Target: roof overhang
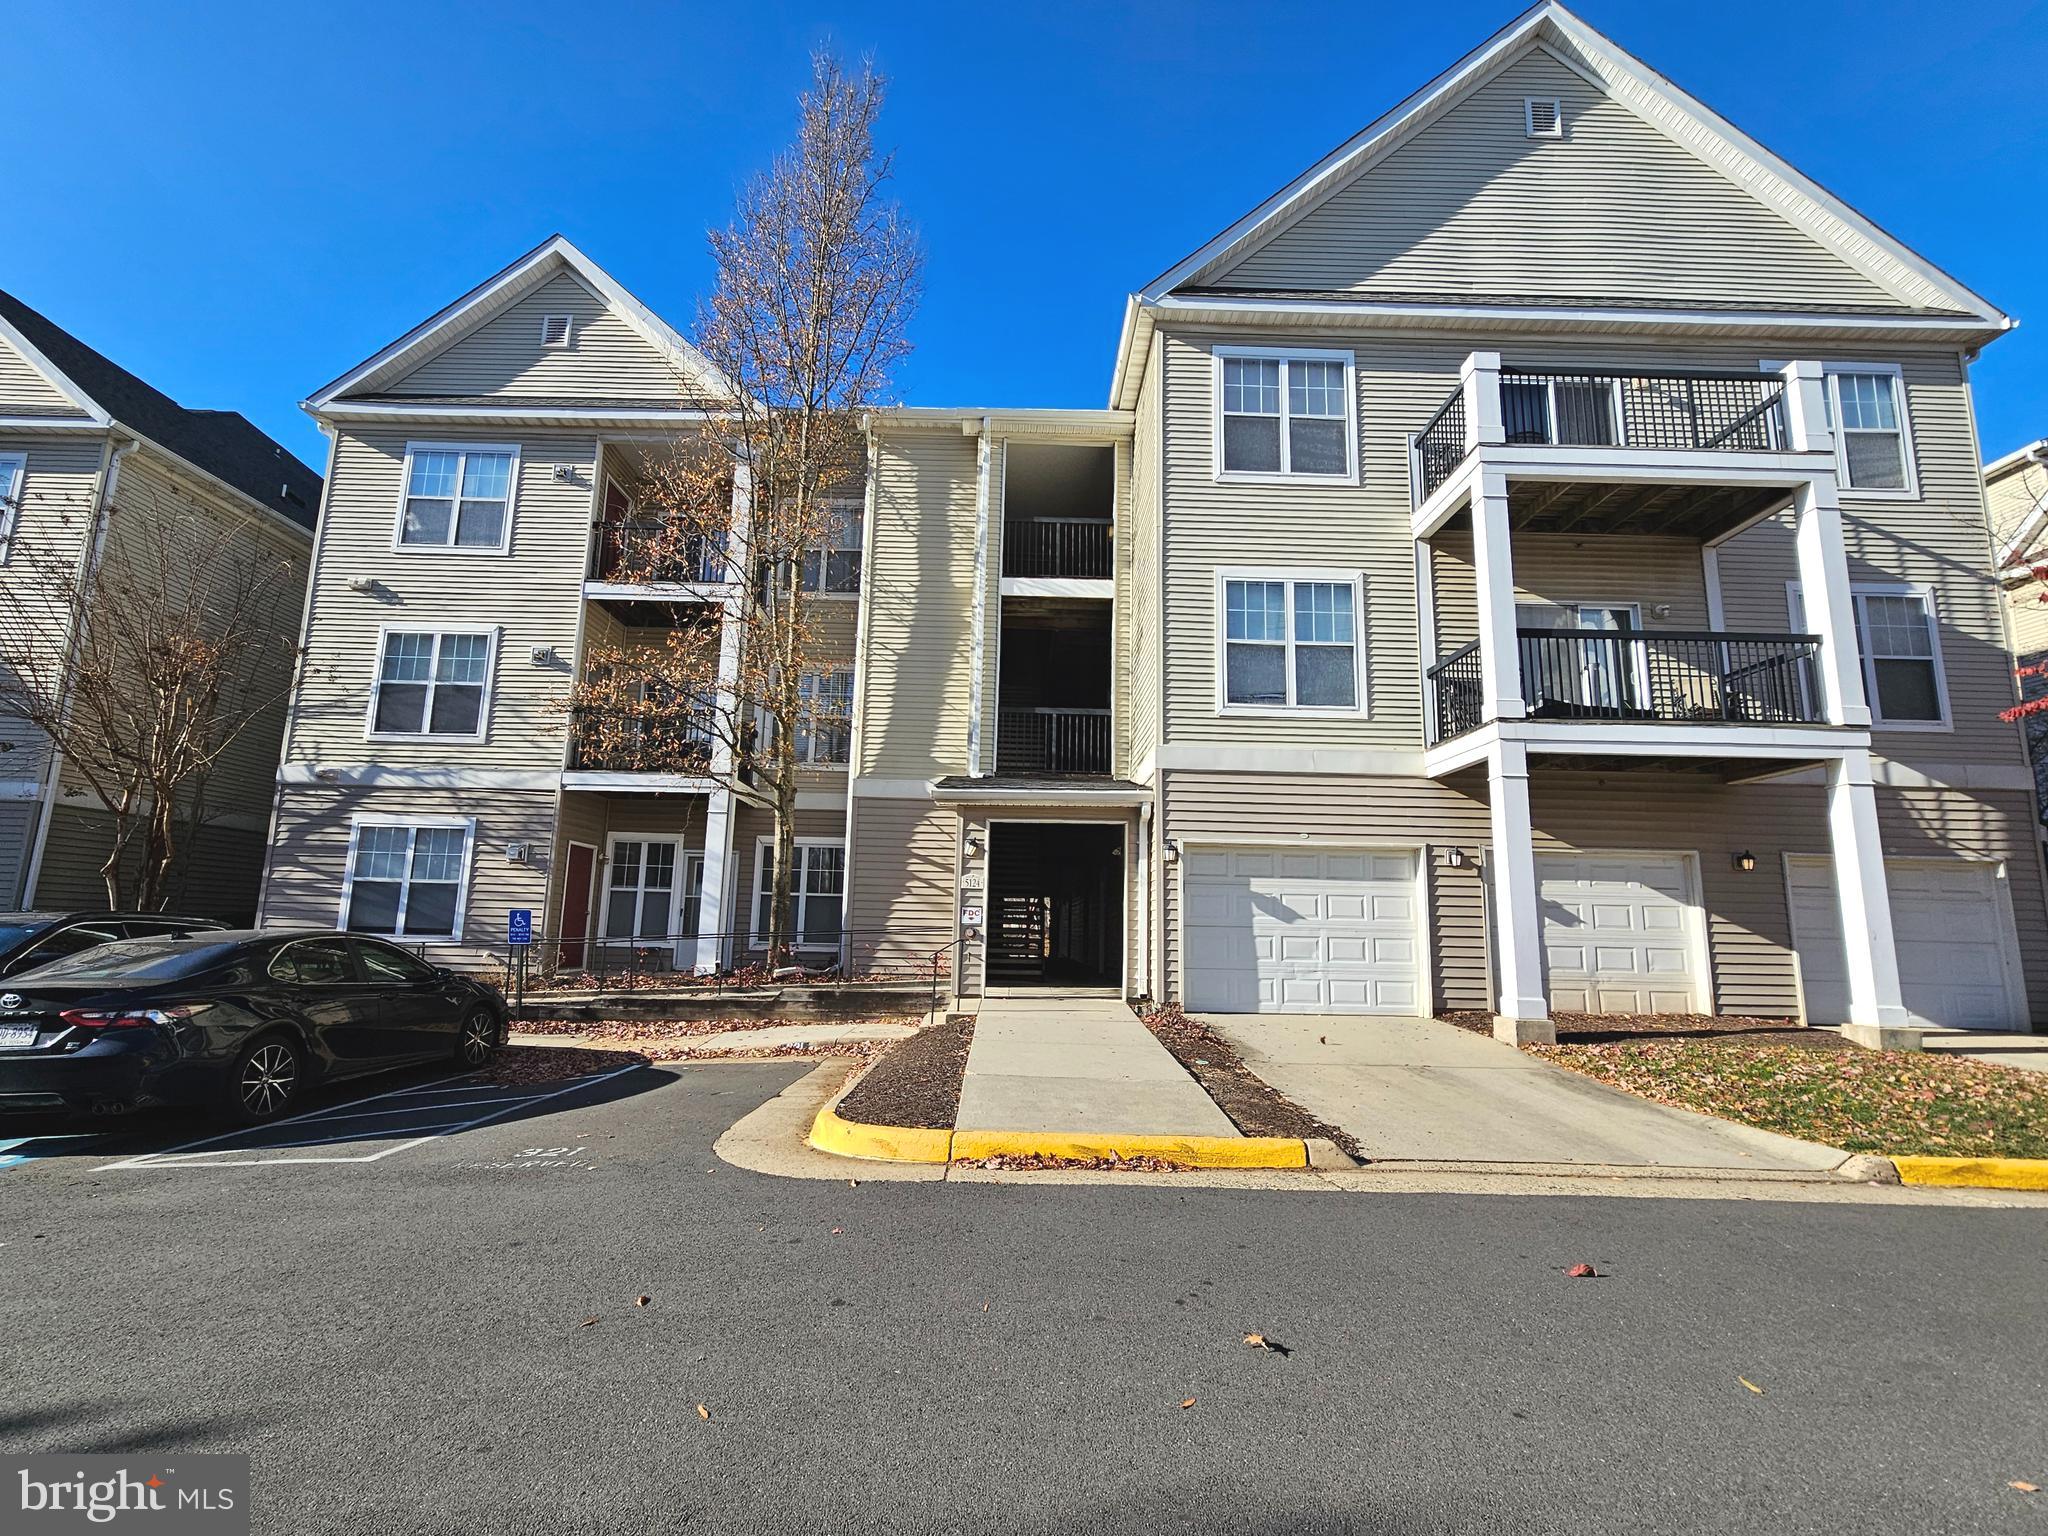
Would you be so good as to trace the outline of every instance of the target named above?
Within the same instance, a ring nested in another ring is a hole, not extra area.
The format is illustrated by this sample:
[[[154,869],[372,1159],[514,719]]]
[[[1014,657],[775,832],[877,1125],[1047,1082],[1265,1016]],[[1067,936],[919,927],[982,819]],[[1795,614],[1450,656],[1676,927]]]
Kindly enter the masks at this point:
[[[1132,412],[1118,409],[893,407],[875,409],[863,414],[863,426],[871,432],[910,431],[951,431],[971,436],[982,434],[1010,438],[1033,437],[1054,440],[1109,442],[1130,437],[1135,419]]]
[[[1997,567],[2003,580],[2008,583],[2031,578],[2034,570],[2032,556],[2048,527],[2048,493],[2044,493],[2002,542],[1997,553]],[[2048,469],[2048,437],[2023,446],[1986,465],[1983,474],[1986,485],[2034,465]]]
[[[29,418],[39,425],[31,430],[41,430],[47,425],[69,424],[105,428],[112,424],[111,414],[53,363],[10,322],[0,315],[0,337],[76,407],[82,418],[44,417]]]

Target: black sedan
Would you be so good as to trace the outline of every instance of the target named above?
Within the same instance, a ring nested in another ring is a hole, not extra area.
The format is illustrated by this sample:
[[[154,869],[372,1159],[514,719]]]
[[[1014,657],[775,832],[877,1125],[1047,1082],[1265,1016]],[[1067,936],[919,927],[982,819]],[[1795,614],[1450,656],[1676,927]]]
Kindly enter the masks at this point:
[[[0,987],[0,1111],[79,1110],[108,1113],[160,1105],[198,1105],[251,1124],[289,1112],[313,1084],[439,1059],[480,1067],[505,1040],[509,1016],[503,997],[491,987],[433,966],[408,951],[377,939],[336,932],[225,930],[196,935],[115,942],[11,977]]]
[[[0,977],[8,976],[105,944],[131,938],[171,936],[225,929],[226,924],[210,919],[186,917],[160,913],[67,911],[0,912]]]

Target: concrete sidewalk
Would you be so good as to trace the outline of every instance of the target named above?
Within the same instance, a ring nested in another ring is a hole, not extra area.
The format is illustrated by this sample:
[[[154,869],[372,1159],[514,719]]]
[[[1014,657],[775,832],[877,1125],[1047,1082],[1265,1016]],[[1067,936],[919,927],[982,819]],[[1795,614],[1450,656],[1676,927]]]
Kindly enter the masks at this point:
[[[1238,1137],[1235,1126],[1123,1002],[1115,998],[1037,994],[1032,996],[984,999],[978,1014],[955,1123],[959,1132],[998,1130],[1118,1135]]]
[[[1996,1065],[2003,1065],[2031,1071],[2048,1072],[2048,1035],[1944,1029],[1926,1031],[1921,1046],[1926,1053],[1957,1056]]]
[[[1405,1017],[1204,1015],[1202,1020],[1231,1041],[1254,1072],[1309,1111],[1349,1132],[1373,1160],[1823,1172],[1843,1163],[1844,1152],[1643,1100],[1550,1065],[1503,1043],[1433,1020]]]

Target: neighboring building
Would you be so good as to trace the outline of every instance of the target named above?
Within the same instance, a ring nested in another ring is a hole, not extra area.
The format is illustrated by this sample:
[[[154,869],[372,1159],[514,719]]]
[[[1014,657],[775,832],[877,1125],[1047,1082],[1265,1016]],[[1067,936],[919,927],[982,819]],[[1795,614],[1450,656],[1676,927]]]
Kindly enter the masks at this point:
[[[76,551],[82,581],[89,561],[108,558],[99,530],[109,507],[137,519],[198,512],[225,546],[250,546],[284,559],[303,583],[321,491],[321,478],[237,413],[187,409],[113,363],[22,302],[0,292],[0,583],[25,578],[5,565],[7,548],[32,539],[45,557]],[[111,845],[111,819],[76,771],[39,731],[15,719],[0,726],[0,903],[8,907],[103,907],[107,897],[100,871]],[[285,705],[243,732],[207,779],[205,820],[190,832],[171,871],[170,900],[174,910],[246,921],[254,912]]]
[[[2016,669],[2048,665],[2048,583],[2035,573],[2048,561],[2048,439],[2039,440],[1985,465],[1984,480],[1997,576],[2006,601],[2009,649]],[[2048,712],[2022,718],[2020,725],[2034,774],[2037,812],[2048,823]],[[2030,701],[2048,698],[2048,676],[2033,675],[2016,677],[2020,698]]]
[[[863,548],[836,555],[850,578],[851,771],[826,767],[804,803],[806,929],[845,932],[848,965],[950,951],[957,987],[1094,986],[1215,1011],[1493,1012],[1504,1035],[1543,1038],[1551,1010],[1724,1012],[1853,1021],[1866,1041],[1914,1021],[2023,1028],[2048,1016],[2048,907],[2018,733],[1996,718],[2012,697],[1964,364],[2011,321],[1558,6],[1532,10],[1130,300],[1106,410],[878,411],[872,422]],[[713,787],[578,763],[559,700],[597,629],[682,622],[730,593],[621,590],[604,577],[609,526],[630,521],[636,456],[694,423],[714,390],[681,341],[561,241],[552,241],[310,402],[337,440],[307,638],[331,680],[301,690],[283,770],[267,915],[333,921],[425,910],[446,956],[479,965],[502,953],[506,909],[532,908],[545,934],[689,932],[673,963],[739,959],[757,896],[764,824]],[[395,635],[438,670],[462,636],[465,737],[369,729]],[[485,549],[413,547],[402,534],[405,501],[478,464]]]

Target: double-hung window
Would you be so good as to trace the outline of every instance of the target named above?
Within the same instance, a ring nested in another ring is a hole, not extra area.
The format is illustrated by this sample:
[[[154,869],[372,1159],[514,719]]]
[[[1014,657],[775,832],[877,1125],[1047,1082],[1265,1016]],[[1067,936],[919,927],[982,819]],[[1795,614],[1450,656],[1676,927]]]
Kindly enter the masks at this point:
[[[517,447],[506,445],[413,444],[408,447],[398,541],[401,547],[436,547],[499,551],[507,548],[519,459]]]
[[[384,637],[371,706],[371,735],[425,735],[479,739],[485,734],[486,702],[495,634],[487,630],[439,632],[387,630]]]
[[[1882,726],[1938,726],[1947,724],[1948,712],[1936,616],[1928,591],[1908,585],[1858,585],[1852,588],[1855,633],[1862,663],[1866,696],[1874,724]],[[1790,590],[1791,619],[1795,630],[1806,627],[1802,593],[1795,583]]]
[[[26,456],[18,453],[0,453],[0,560],[5,560],[10,549],[23,499],[23,486],[26,470]]]
[[[815,594],[851,594],[859,592],[862,569],[863,507],[858,503],[837,503],[821,509],[824,530],[818,542],[803,552],[801,582],[804,591]]]
[[[347,879],[344,888],[342,926],[351,931],[415,940],[451,940],[460,935],[463,904],[463,882],[474,831],[473,821],[445,819],[359,819],[353,826]]]
[[[800,762],[816,766],[834,766],[847,764],[850,754],[850,730],[853,696],[853,671],[841,668],[826,672],[804,673],[799,680],[799,718],[796,735],[796,755]]]
[[[1844,490],[1906,497],[1917,494],[1901,377],[1895,369],[1846,366],[1828,368],[1826,398],[1830,424],[1838,435],[1838,458]]]
[[[1222,640],[1222,707],[1310,711],[1355,712],[1361,707],[1362,692],[1357,627],[1361,603],[1355,574],[1328,572],[1224,572],[1219,576]]]
[[[845,872],[845,850],[838,842],[800,841],[795,848],[796,862],[792,887],[792,937],[797,947],[811,949],[836,949],[840,941]],[[756,945],[767,942],[774,877],[774,845],[772,839],[762,838],[757,841],[753,934]]]
[[[1339,352],[1273,353],[1219,347],[1216,352],[1217,424],[1215,451],[1218,477],[1291,477],[1353,481],[1356,437],[1352,355]]]

